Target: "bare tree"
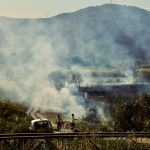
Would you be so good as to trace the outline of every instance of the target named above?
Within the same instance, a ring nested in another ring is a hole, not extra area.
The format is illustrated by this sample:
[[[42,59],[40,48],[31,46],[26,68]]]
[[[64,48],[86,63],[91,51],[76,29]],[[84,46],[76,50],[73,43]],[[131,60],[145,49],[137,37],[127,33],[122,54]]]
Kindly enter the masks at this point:
[[[78,89],[80,92],[80,88],[83,82],[83,79],[81,74],[79,73],[77,73],[72,71],[68,73],[68,82],[75,85]]]

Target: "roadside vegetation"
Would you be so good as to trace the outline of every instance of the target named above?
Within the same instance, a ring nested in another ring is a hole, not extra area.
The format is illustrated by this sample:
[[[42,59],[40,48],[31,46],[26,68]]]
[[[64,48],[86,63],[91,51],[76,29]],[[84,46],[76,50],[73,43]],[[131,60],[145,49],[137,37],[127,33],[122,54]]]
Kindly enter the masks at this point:
[[[135,97],[128,99],[121,99],[116,103],[114,107],[111,111],[112,113],[110,119],[105,123],[100,119],[95,123],[89,120],[90,117],[93,118],[95,114],[94,113],[89,117],[84,118],[76,122],[76,127],[75,132],[103,132],[122,131],[126,132],[127,131],[133,132],[134,137],[134,132],[141,131],[150,132],[150,95],[145,94],[139,97]],[[81,150],[88,149],[86,150],[101,149],[131,149],[135,150],[138,149],[142,149],[149,150],[149,143],[143,143],[138,141],[140,140],[128,136],[128,140],[119,139],[116,143],[113,138],[106,139],[100,138],[99,139],[93,135],[93,137],[89,138],[85,136],[85,138],[75,138],[67,142],[62,143],[62,141],[67,141],[67,139],[56,139],[50,140],[48,139],[43,142],[39,140],[36,141],[36,149],[57,149],[55,150],[62,149],[77,149]],[[7,133],[26,133],[30,132],[29,130],[30,122],[32,118],[26,114],[27,108],[18,103],[13,103],[6,99],[0,99],[0,134]],[[22,145],[22,141],[18,141],[8,142],[4,141],[1,145],[7,149],[10,147],[16,149]],[[35,141],[29,139],[25,144]],[[109,108],[107,104],[105,109]]]
[[[115,124],[114,125],[114,130],[117,131],[150,131],[150,95],[144,94],[142,96],[138,97],[133,97],[126,101],[122,99],[118,102],[115,108],[114,114],[113,115],[113,119]]]
[[[96,111],[92,111],[95,112],[89,116],[86,117],[82,120],[77,122],[77,127],[80,131],[91,132],[99,131],[100,132],[125,132],[139,132],[143,131],[146,132],[150,132],[150,95],[144,94],[141,96],[126,98],[118,98],[118,99],[115,103],[115,104],[111,101],[108,102],[107,100],[105,103],[105,110],[110,114],[107,121],[103,122],[105,121],[101,120],[101,116],[98,117],[97,114],[98,115]],[[92,122],[93,118],[97,118],[96,122],[94,123]],[[91,122],[90,120],[91,118]]]
[[[150,132],[150,95],[144,94],[141,96],[137,97],[133,97],[126,99],[122,98],[118,98],[118,99],[115,105],[113,104],[110,105],[106,104],[105,106],[107,111],[111,108],[110,112],[111,112],[110,116],[107,122],[102,122],[104,121],[100,119],[101,117],[98,118],[96,112],[87,117],[83,118],[82,120],[78,120],[76,123],[76,131],[81,132],[106,132],[119,131],[123,132],[132,131],[145,131]],[[26,114],[27,108],[18,103],[13,103],[6,99],[1,99],[0,102],[0,133],[18,133],[29,132],[30,120],[31,122],[32,118]],[[97,116],[97,121],[95,122],[92,121],[92,118],[96,118]],[[111,107],[109,106],[113,106],[113,108]]]
[[[10,102],[10,100],[6,99],[0,99],[0,134],[5,133],[14,133],[29,132],[29,126],[31,118],[30,117],[25,114],[27,113],[25,113],[27,109],[25,107],[18,103]]]

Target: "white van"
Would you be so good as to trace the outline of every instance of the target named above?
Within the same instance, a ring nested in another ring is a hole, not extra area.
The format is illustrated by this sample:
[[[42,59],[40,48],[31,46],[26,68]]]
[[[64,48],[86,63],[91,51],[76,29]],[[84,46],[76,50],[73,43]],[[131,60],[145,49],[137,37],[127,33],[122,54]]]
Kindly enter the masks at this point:
[[[53,133],[53,128],[51,123],[48,119],[44,118],[45,119],[36,119],[31,121],[31,125],[29,129],[33,132],[37,132],[39,133],[42,132],[40,133],[45,132]]]

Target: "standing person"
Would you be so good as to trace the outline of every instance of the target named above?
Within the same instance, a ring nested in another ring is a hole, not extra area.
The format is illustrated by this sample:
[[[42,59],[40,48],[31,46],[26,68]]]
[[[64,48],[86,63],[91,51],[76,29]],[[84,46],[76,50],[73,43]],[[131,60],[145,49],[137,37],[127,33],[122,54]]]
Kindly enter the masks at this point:
[[[75,119],[74,114],[71,115],[70,126],[71,130],[74,131],[75,127]]]
[[[57,129],[59,131],[61,131],[62,119],[58,113],[58,116],[56,117]]]

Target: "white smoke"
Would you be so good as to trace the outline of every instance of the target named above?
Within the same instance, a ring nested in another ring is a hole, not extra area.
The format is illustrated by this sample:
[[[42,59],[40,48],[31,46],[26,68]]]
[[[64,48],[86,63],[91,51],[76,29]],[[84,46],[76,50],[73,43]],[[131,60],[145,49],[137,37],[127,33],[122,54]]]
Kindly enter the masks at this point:
[[[71,94],[68,88],[63,88],[59,91],[58,92],[55,88],[51,87],[47,86],[49,87],[41,87],[35,91],[35,92],[31,97],[32,101],[31,103],[31,107],[38,111],[39,109],[42,112],[48,111],[53,112],[59,112],[64,113],[70,115],[72,113],[74,113],[79,117],[83,116],[86,113],[83,106],[77,103],[76,97]]]
[[[5,94],[6,97],[30,104],[30,110],[56,110],[71,113],[77,113],[81,116],[85,114],[83,103],[79,102],[78,97],[72,95],[69,89],[65,87],[58,91],[48,83],[47,76],[51,73],[57,70],[64,70],[78,66],[82,72],[84,67],[90,68],[91,67],[95,67],[96,72],[100,68],[108,67],[109,68],[113,66],[120,69],[127,78],[124,82],[129,83],[134,83],[134,77],[132,68],[136,65],[136,60],[144,60],[148,61],[150,55],[149,50],[149,18],[149,12],[132,8],[121,6],[113,6],[105,5],[101,7],[89,8],[75,13],[59,15],[59,16],[48,19],[15,19],[1,18],[0,25],[0,89],[13,93],[10,95]],[[86,73],[83,72],[87,82],[93,82]],[[94,83],[102,83],[96,81]],[[142,59],[140,59],[142,54]]]
[[[48,74],[55,70],[66,69],[61,67],[57,64],[57,60],[59,60],[61,55],[67,55],[68,51],[67,52],[67,47],[63,41],[58,43],[60,47],[62,47],[61,51],[57,51],[54,46],[53,47],[51,43],[53,36],[45,34],[46,30],[43,24],[35,21],[25,20],[30,23],[22,26],[18,24],[24,23],[19,19],[17,24],[13,24],[13,20],[7,22],[4,18],[4,22],[0,22],[0,31],[4,34],[3,38],[4,44],[0,43],[0,56],[3,60],[0,64],[0,70],[1,68],[0,77],[0,87],[5,91],[11,92],[12,91],[15,96],[9,95],[4,96],[14,100],[18,100],[19,102],[23,102],[29,105],[29,112],[32,111],[36,112],[40,110],[41,112],[47,111],[64,112],[68,114],[74,113],[81,118],[85,113],[84,106],[80,105],[77,101],[77,97],[73,96],[67,88],[62,88],[59,92],[51,85],[49,85],[49,81],[47,79]],[[15,28],[19,25],[18,31]],[[15,33],[16,30],[18,33]]]

